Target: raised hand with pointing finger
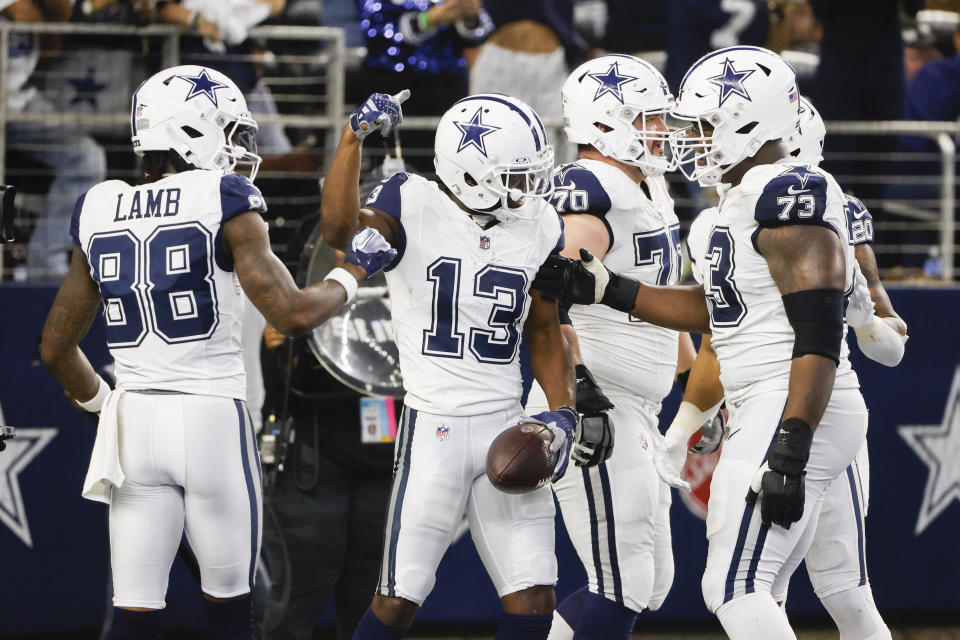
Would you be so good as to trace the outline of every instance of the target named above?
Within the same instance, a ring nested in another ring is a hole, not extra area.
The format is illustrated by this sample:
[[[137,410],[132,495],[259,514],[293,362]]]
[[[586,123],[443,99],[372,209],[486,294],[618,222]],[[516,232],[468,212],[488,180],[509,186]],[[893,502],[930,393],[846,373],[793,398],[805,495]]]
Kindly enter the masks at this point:
[[[382,136],[387,136],[395,126],[401,123],[403,119],[401,106],[411,95],[407,88],[394,95],[379,93],[374,93],[357,109],[350,115],[349,124],[354,134],[359,140],[363,140],[374,131],[379,130]]]

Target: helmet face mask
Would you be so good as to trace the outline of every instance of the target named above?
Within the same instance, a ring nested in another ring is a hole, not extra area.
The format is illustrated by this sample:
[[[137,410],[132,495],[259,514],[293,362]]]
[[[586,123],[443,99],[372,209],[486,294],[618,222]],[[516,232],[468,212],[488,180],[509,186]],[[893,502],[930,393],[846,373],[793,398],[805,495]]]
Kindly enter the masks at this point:
[[[437,174],[450,193],[470,210],[490,214],[502,221],[536,218],[542,209],[538,201],[548,197],[553,192],[554,149],[547,141],[546,132],[539,118],[530,106],[518,99],[497,94],[482,94],[468,97],[454,104],[442,117],[437,129],[434,162]]]
[[[669,134],[664,124],[656,125],[672,108],[674,101],[663,76],[650,64],[632,56],[618,54],[599,57],[582,64],[569,75],[561,90],[566,135],[571,143],[591,146],[604,155],[622,163],[638,167],[648,176],[658,176],[675,168],[665,152]]]
[[[239,163],[249,168],[251,181],[255,178],[262,158],[256,153],[255,135],[258,127],[247,108],[246,102],[238,87],[225,75],[215,70],[195,65],[184,65],[163,70],[144,81],[134,93],[131,110],[131,131],[134,150],[139,156],[148,151],[172,151],[190,165],[198,169],[218,171],[225,174],[234,171]]]
[[[692,66],[683,79],[676,105],[670,114],[673,118],[688,123],[692,128],[682,128],[671,133],[670,146],[681,171],[688,179],[696,180],[703,186],[714,186],[720,183],[725,173],[746,159],[754,156],[765,143],[783,139],[796,130],[799,119],[799,96],[794,69],[778,55],[761,47],[738,46],[718,50],[704,56]],[[706,125],[713,128],[708,137],[704,132]]]

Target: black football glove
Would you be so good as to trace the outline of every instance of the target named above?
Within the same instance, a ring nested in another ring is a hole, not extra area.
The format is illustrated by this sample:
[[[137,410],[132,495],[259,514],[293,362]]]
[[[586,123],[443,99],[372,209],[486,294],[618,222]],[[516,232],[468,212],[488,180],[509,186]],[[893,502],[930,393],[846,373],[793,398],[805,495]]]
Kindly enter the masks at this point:
[[[532,286],[540,291],[543,298],[550,300],[557,300],[560,305],[568,308],[573,304],[586,305],[600,303],[620,311],[628,313],[634,309],[639,286],[636,281],[611,272],[587,250],[580,248],[581,261],[574,261],[556,254],[550,255],[538,271]]]
[[[747,504],[754,504],[759,498],[761,502],[761,521],[766,526],[777,524],[787,529],[795,522],[799,521],[803,515],[805,490],[805,466],[808,460],[813,437],[813,430],[804,420],[797,418],[788,418],[782,422],[766,462],[759,468],[752,481],[746,497]]]
[[[594,466],[610,458],[614,445],[614,426],[607,413],[614,406],[605,395],[586,366],[581,364],[575,367],[577,382],[577,411],[582,414],[580,428],[573,448],[572,457],[577,466]]]

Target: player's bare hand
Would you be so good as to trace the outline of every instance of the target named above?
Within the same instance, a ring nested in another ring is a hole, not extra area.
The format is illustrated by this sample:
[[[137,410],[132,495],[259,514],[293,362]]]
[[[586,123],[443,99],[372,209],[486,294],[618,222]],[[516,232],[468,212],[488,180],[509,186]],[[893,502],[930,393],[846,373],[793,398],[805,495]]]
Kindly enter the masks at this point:
[[[268,350],[274,350],[283,344],[286,339],[286,336],[280,332],[271,325],[267,324],[264,331],[264,336],[263,334],[265,345]]]

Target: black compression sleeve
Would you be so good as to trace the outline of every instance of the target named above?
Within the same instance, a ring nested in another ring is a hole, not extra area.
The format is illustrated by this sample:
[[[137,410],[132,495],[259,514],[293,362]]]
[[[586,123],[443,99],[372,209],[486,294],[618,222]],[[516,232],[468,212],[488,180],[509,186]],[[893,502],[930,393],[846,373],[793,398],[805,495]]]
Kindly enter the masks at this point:
[[[789,321],[795,332],[795,339],[792,357],[796,358],[808,354],[814,354],[829,358],[838,364],[843,334],[843,292],[838,289],[816,289],[796,292],[782,296],[784,307]]]

